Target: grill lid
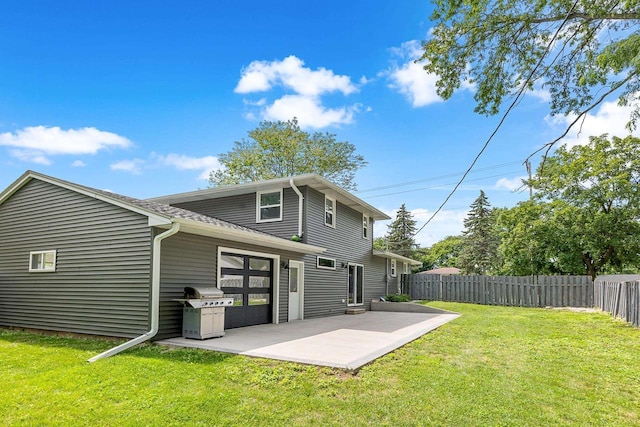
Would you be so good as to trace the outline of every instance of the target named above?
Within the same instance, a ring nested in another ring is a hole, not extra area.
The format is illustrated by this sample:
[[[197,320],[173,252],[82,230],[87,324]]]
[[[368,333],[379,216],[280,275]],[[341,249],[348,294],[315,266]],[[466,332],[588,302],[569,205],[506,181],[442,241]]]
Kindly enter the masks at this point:
[[[216,287],[201,287],[189,286],[184,288],[184,297],[188,299],[203,299],[222,298],[224,295],[223,291]]]

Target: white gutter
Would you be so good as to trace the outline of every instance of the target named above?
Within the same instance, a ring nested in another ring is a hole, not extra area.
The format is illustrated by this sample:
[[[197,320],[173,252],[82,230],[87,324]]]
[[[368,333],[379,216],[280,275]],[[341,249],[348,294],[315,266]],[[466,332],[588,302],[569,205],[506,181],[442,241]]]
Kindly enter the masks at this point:
[[[304,198],[302,194],[296,186],[292,177],[289,182],[292,188],[298,196],[299,203],[298,204],[298,236],[302,239],[303,229],[303,202]]]
[[[138,344],[148,340],[157,334],[159,326],[159,307],[160,285],[160,267],[161,241],[177,233],[180,229],[180,223],[173,223],[172,228],[158,235],[154,238],[153,245],[152,273],[151,294],[151,328],[147,333],[106,351],[87,360],[91,363],[98,360],[112,356]]]

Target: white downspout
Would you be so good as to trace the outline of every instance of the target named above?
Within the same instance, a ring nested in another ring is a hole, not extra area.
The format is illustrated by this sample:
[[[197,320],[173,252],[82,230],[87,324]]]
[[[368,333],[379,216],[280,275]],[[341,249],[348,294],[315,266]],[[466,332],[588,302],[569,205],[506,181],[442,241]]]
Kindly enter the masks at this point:
[[[302,194],[296,186],[294,182],[293,178],[290,178],[290,184],[292,188],[296,193],[298,196],[299,201],[298,205],[298,233],[297,235],[301,238],[302,238],[303,230],[303,202],[304,198]]]
[[[157,334],[159,326],[159,308],[160,286],[160,267],[161,241],[175,234],[180,230],[180,223],[173,223],[172,228],[158,235],[154,238],[153,245],[152,273],[151,294],[151,329],[146,333],[140,336],[108,350],[87,360],[91,363],[98,360],[112,356],[138,344],[148,340]]]

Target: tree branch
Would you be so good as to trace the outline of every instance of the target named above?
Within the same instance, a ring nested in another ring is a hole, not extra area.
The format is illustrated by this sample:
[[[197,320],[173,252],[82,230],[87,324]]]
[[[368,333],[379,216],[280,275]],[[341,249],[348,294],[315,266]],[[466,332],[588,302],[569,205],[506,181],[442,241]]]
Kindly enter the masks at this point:
[[[612,86],[610,90],[606,91],[597,101],[581,112],[578,115],[569,125],[561,135],[551,142],[545,144],[540,148],[528,156],[524,161],[528,161],[536,154],[546,149],[541,166],[541,170],[543,169],[545,160],[549,152],[553,146],[568,134],[575,124],[586,116],[586,114],[602,103],[609,95],[617,90],[633,78],[637,76],[638,73],[632,72],[623,80]]]

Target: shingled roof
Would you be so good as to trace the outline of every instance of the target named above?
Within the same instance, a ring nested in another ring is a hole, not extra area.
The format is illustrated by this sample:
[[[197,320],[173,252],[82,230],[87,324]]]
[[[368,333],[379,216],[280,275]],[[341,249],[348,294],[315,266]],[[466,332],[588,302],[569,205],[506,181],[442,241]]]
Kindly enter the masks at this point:
[[[26,171],[22,176],[0,194],[0,204],[33,179],[35,179],[74,191],[121,207],[148,217],[150,226],[157,226],[163,228],[168,228],[174,223],[180,223],[182,232],[220,238],[233,241],[248,243],[258,246],[274,248],[301,253],[320,253],[326,250],[320,247],[292,241],[259,231],[188,210],[153,201],[138,199],[103,190],[96,189],[45,175],[32,171]]]

